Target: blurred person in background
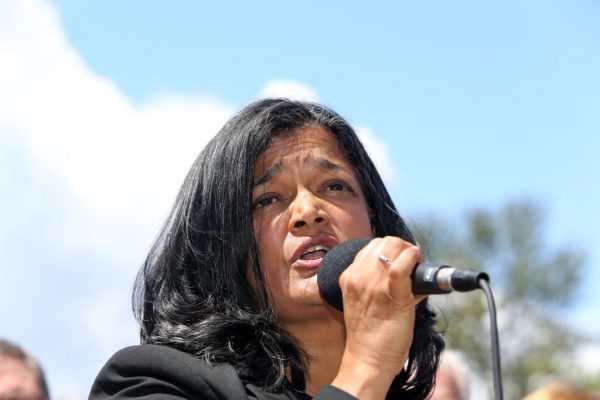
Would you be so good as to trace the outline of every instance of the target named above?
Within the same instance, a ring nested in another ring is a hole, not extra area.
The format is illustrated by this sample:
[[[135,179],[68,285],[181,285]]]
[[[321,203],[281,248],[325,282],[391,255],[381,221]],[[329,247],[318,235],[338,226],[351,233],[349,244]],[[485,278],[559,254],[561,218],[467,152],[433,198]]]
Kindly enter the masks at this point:
[[[560,380],[554,380],[550,382],[526,396],[523,400],[600,400],[600,393],[592,393],[573,383],[568,381],[558,379]]]
[[[0,339],[0,400],[45,400],[49,399],[49,394],[45,378],[41,367],[37,361],[20,347],[6,340]]]
[[[469,381],[470,371],[464,359],[457,351],[447,350],[443,352],[440,364],[436,374],[434,390],[430,400],[469,400],[470,396],[469,389]]]

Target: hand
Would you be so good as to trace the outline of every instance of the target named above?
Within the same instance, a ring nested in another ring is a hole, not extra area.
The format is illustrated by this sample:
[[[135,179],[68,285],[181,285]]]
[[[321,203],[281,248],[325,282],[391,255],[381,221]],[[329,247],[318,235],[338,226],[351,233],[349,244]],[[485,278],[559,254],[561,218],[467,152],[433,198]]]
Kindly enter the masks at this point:
[[[353,263],[345,270],[340,279],[344,305],[344,317],[346,329],[346,345],[338,375],[332,384],[337,386],[360,398],[384,398],[393,379],[403,368],[407,360],[412,341],[415,316],[415,305],[426,296],[415,296],[412,292],[411,274],[415,266],[421,259],[420,251],[416,246],[397,237],[375,238],[357,254]],[[381,260],[379,254],[390,259],[389,263]]]

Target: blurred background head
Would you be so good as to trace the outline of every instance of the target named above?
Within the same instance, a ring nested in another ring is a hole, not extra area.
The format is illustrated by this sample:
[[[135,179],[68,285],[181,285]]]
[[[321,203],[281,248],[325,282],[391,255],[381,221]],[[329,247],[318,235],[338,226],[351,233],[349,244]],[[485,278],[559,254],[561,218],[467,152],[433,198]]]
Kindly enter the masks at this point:
[[[466,362],[462,356],[457,351],[447,350],[442,355],[440,365],[437,371],[434,391],[430,400],[469,400],[469,376],[472,375]]]
[[[0,339],[0,399],[37,400],[45,400],[49,399],[48,390],[42,369],[38,362],[30,355],[18,346],[5,340]]]
[[[587,391],[575,383],[564,380],[553,380],[525,397],[523,400],[600,400],[600,393],[594,393]]]

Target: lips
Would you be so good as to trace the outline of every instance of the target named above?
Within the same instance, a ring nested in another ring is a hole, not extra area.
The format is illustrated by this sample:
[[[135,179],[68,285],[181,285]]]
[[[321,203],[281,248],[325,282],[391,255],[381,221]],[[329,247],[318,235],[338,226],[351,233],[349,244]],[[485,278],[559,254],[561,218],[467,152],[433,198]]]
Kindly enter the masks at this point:
[[[326,253],[331,249],[326,246],[320,245],[315,245],[317,246],[312,246],[305,251],[300,257],[301,260],[311,260],[320,259],[324,257]]]
[[[323,235],[319,237],[305,239],[296,249],[292,261],[292,267],[300,269],[309,269],[307,270],[317,269],[326,253],[338,244],[338,241],[332,237]]]

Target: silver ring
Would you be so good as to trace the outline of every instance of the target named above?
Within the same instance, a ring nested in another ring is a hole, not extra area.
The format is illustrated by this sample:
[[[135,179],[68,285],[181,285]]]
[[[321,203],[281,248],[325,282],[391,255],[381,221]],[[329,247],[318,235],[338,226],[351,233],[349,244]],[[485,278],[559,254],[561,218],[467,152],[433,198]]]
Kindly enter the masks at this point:
[[[380,260],[387,264],[391,264],[392,263],[391,259],[387,257],[380,253],[378,256],[379,260]]]

